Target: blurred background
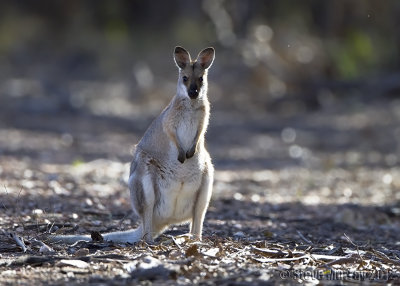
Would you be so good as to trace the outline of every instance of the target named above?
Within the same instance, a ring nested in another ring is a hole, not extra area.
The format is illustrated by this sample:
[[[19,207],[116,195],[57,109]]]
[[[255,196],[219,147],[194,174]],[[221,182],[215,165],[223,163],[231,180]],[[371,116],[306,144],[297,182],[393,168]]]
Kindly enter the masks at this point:
[[[41,163],[76,164],[102,158],[127,163],[131,158],[131,148],[175,93],[177,74],[172,55],[175,45],[184,46],[194,56],[207,45],[216,47],[216,59],[209,75],[212,115],[207,139],[217,170],[245,170],[284,169],[292,166],[318,170],[365,167],[378,168],[395,168],[398,164],[400,133],[400,16],[400,2],[394,0],[380,1],[355,0],[325,1],[316,0],[300,1],[273,0],[253,1],[229,1],[215,0],[193,1],[72,1],[2,1],[0,10],[0,157],[8,156],[2,167],[13,158]],[[389,184],[395,182],[390,172],[382,171],[381,177]]]
[[[400,206],[400,1],[346,0],[325,1],[319,0],[291,1],[287,0],[117,1],[61,1],[57,0],[37,1],[20,0],[0,2],[0,207],[0,224],[4,230],[13,227],[20,232],[27,230],[14,222],[22,219],[37,229],[36,213],[46,213],[40,218],[46,225],[54,222],[79,223],[81,233],[96,229],[101,231],[130,228],[132,222],[126,217],[131,209],[126,184],[132,150],[151,122],[175,95],[178,71],[171,56],[176,45],[184,46],[195,57],[199,51],[208,46],[216,47],[216,58],[209,72],[209,97],[212,107],[210,124],[206,135],[208,148],[216,168],[213,196],[204,228],[207,235],[216,234],[222,237],[247,236],[259,239],[287,237],[291,241],[301,231],[314,242],[324,238],[343,241],[343,232],[361,240],[381,241],[388,249],[397,249],[399,244]]]

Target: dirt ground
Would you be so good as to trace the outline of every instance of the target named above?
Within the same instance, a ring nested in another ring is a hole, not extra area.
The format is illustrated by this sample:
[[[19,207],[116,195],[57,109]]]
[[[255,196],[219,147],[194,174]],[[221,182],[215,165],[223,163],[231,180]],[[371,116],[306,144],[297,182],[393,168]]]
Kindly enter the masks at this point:
[[[250,107],[239,100],[234,109],[220,101],[213,102],[213,111],[207,141],[216,169],[213,197],[205,221],[203,242],[192,241],[184,236],[188,226],[176,226],[163,235],[152,246],[142,242],[132,245],[118,245],[103,242],[81,243],[71,246],[54,244],[42,245],[48,232],[77,233],[104,232],[131,228],[130,207],[126,183],[131,150],[163,103],[154,107],[155,112],[134,117],[112,117],[65,112],[18,112],[6,105],[0,109],[0,225],[3,232],[0,236],[0,285],[79,285],[118,285],[122,284],[163,285],[182,284],[221,285],[294,284],[300,282],[331,285],[352,282],[400,284],[400,172],[399,166],[400,142],[400,102],[392,99],[383,99],[362,104],[350,99],[333,102],[327,107],[284,114],[272,111],[256,103]],[[27,246],[25,253],[9,233],[22,237]]]

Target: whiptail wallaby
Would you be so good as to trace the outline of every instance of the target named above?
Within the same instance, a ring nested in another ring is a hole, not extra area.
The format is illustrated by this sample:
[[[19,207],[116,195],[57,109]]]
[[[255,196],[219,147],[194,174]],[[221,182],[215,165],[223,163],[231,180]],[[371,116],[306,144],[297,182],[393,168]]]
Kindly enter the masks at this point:
[[[210,106],[207,96],[207,73],[214,60],[215,52],[213,48],[207,48],[200,52],[196,60],[192,60],[189,53],[183,47],[176,47],[174,53],[175,62],[179,69],[179,75],[176,94],[168,105],[152,123],[136,147],[133,160],[130,168],[129,187],[133,212],[140,222],[138,228],[132,230],[107,233],[102,235],[104,240],[125,243],[133,243],[142,239],[151,242],[170,225],[190,222],[190,234],[197,239],[201,239],[203,222],[212,192],[214,170],[210,156],[204,145],[204,136],[209,122]],[[91,237],[87,235],[56,235],[48,237],[52,241],[71,243],[81,240],[91,241]]]

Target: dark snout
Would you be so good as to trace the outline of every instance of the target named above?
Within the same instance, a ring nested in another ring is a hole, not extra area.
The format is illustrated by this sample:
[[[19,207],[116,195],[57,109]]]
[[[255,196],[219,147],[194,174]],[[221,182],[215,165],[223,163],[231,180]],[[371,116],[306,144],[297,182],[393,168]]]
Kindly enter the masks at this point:
[[[197,98],[199,93],[198,86],[195,84],[191,84],[188,91],[188,94],[191,99],[195,99]]]

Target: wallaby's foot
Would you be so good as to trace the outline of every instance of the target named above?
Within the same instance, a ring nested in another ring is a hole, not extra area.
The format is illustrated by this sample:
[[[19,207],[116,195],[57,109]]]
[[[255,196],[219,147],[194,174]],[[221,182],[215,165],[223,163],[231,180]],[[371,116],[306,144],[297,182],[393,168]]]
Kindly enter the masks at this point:
[[[156,242],[152,239],[150,240],[145,240],[146,244],[152,246],[156,245]]]
[[[183,234],[177,235],[176,234],[175,239],[179,239],[183,240],[187,242],[187,241],[191,241],[196,240],[194,236],[192,235],[194,234],[189,233],[185,233]]]
[[[180,238],[184,238],[186,240],[201,241],[201,236],[193,234],[194,233],[184,233],[186,234],[182,234],[175,237]]]
[[[143,238],[143,239],[146,243],[150,245],[154,245],[155,243],[153,238],[150,234],[146,234]]]
[[[202,240],[202,236],[197,234],[190,234],[190,236],[192,240],[201,241]]]

